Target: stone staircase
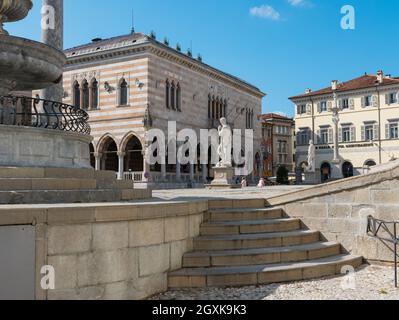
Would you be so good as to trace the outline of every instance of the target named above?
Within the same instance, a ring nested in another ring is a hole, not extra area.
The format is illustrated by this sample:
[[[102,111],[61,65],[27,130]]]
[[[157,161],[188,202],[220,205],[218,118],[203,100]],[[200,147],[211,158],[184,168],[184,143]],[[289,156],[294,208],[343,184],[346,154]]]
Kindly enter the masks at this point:
[[[259,208],[259,201],[243,201],[237,207],[221,208],[220,203],[210,209],[200,230],[200,236],[194,239],[194,251],[183,255],[183,268],[169,274],[168,282],[171,289],[176,288],[226,287],[235,286],[256,285],[309,279],[339,274],[343,266],[352,266],[356,268],[362,264],[362,257],[346,254],[339,243],[329,242],[324,241],[320,232],[306,229],[301,220],[287,217],[281,209],[275,208]],[[230,207],[231,201],[226,203]],[[241,206],[246,203],[246,207]]]
[[[118,181],[115,176],[115,172],[105,171],[97,171],[90,169],[27,168],[14,168],[0,167],[0,204],[38,204],[61,203],[83,203],[106,202],[126,201],[143,199],[151,197],[151,191],[146,189],[134,189],[133,181]]]

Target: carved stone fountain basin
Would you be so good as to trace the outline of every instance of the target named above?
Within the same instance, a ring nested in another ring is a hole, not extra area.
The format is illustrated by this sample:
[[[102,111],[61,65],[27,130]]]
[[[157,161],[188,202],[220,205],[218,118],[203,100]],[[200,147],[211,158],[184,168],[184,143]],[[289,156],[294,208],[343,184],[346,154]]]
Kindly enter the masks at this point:
[[[9,94],[10,91],[18,91],[42,89],[58,83],[62,80],[63,67],[66,62],[66,58],[63,52],[38,42],[16,37],[5,35],[0,35],[0,96]]]

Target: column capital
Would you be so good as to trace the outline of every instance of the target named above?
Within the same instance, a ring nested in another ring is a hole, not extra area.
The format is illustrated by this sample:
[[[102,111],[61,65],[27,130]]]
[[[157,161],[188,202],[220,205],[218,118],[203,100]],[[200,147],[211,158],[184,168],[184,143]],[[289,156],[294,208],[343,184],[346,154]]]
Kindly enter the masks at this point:
[[[118,157],[123,157],[127,154],[124,152],[118,151],[117,153]]]
[[[102,153],[98,152],[93,153],[94,157],[97,158],[101,158],[102,157]]]

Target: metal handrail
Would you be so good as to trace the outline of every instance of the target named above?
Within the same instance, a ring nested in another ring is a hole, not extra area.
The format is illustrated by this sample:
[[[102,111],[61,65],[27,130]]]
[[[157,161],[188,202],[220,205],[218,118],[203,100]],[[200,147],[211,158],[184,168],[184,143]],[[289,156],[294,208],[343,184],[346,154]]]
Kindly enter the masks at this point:
[[[73,132],[89,135],[91,131],[89,124],[88,125],[89,116],[87,112],[77,107],[58,102],[29,97],[19,96],[0,96],[0,125],[23,126],[49,129]]]
[[[395,287],[398,288],[398,246],[399,242],[398,231],[399,222],[391,222],[377,219],[372,216],[368,216],[367,234],[371,237],[375,238],[381,241],[386,242],[392,243],[394,246],[394,258],[395,280]],[[385,232],[387,236],[383,236],[379,235],[383,232]]]

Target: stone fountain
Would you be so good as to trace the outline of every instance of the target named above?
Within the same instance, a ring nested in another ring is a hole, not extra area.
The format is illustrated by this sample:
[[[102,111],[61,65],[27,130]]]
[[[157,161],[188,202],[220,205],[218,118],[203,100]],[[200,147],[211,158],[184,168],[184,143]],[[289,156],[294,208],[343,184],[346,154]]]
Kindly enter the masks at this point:
[[[3,23],[18,21],[25,18],[33,5],[31,0],[0,0],[0,141],[0,166],[16,166],[35,167],[40,166],[53,167],[90,168],[89,157],[90,129],[87,123],[88,116],[84,111],[72,106],[68,106],[59,101],[42,100],[37,98],[27,97],[15,97],[9,95],[13,91],[24,91],[41,90],[56,86],[60,87],[62,82],[63,68],[66,62],[66,58],[63,52],[55,47],[34,41],[9,35],[3,28]],[[61,5],[58,10],[62,12]]]

